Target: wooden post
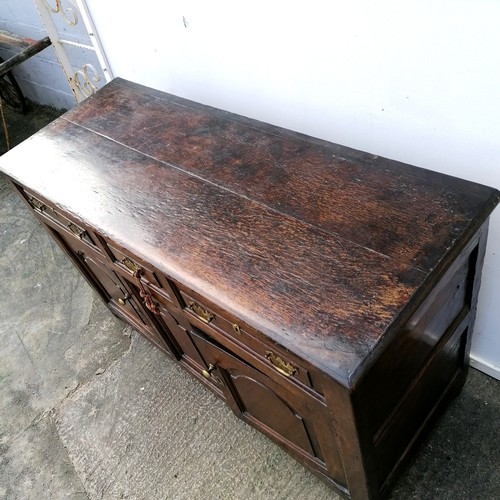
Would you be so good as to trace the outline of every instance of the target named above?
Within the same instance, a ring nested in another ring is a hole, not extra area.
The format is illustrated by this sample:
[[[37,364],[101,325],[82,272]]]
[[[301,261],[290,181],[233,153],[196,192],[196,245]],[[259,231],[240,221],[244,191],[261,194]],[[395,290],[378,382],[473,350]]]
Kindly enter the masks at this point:
[[[29,45],[21,52],[15,55],[4,62],[0,64],[0,77],[1,77],[17,65],[23,62],[34,55],[41,51],[47,47],[52,44],[48,36],[38,41],[34,41]]]

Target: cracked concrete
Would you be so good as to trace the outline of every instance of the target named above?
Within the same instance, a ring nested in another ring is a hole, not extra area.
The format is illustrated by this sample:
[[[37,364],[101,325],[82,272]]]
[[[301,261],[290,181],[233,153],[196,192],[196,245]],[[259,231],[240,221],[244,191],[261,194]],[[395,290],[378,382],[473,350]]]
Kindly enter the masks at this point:
[[[84,488],[63,445],[59,439],[57,430],[49,414],[45,414],[43,418],[35,422],[7,443],[0,446],[0,476],[2,480],[0,484],[0,498],[14,499],[68,498],[82,500],[89,498]]]
[[[161,352],[134,334],[131,349],[102,375],[77,391],[73,396],[64,400],[53,412],[60,437],[90,498],[179,498],[194,499],[217,498],[307,498],[311,490],[318,499],[336,498],[331,491],[264,437],[234,417],[227,407],[203,387],[189,378],[177,364],[168,361]]]
[[[89,498],[62,443],[51,414],[63,400],[73,394],[99,370],[110,366],[130,348],[130,333],[123,335],[124,325],[107,311],[62,252],[48,239],[45,232],[2,178],[0,185],[0,340],[0,498]],[[27,132],[23,126],[21,136]]]
[[[222,402],[187,375],[182,369],[108,311],[18,198],[0,177],[0,499],[28,499],[234,499],[318,500],[338,498],[333,492],[262,435],[238,420]],[[500,412],[500,383],[473,370],[461,395],[456,399],[393,492],[392,499],[496,499],[500,490],[500,432],[497,425]],[[44,108],[34,121],[7,115],[12,139],[18,140],[58,114]]]

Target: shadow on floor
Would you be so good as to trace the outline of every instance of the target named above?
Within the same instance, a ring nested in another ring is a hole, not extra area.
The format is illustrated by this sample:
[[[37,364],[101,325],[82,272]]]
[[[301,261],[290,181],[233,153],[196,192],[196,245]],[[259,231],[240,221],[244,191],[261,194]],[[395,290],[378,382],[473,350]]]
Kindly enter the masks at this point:
[[[29,137],[62,114],[65,110],[59,110],[51,107],[39,105],[28,101],[28,108],[26,114],[22,115],[17,112],[12,110],[4,104],[2,107],[5,120],[5,127],[0,116],[0,154],[4,154],[7,150],[7,144],[9,143],[11,148],[18,144]],[[6,138],[5,128],[7,129],[7,136]]]

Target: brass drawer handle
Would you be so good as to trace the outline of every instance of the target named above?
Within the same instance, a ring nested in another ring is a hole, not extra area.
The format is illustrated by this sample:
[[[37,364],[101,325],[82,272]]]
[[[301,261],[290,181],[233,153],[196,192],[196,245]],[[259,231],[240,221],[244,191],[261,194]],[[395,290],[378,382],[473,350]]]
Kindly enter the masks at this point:
[[[215,319],[215,316],[208,311],[204,309],[200,306],[193,302],[189,302],[188,306],[195,315],[202,321],[207,324],[208,324]]]
[[[85,236],[86,232],[86,231],[82,229],[74,223],[70,222],[67,226],[73,234],[75,234],[78,238],[82,239]]]
[[[280,357],[271,351],[266,351],[266,357],[277,371],[282,374],[288,377],[294,376],[298,371],[296,367],[285,361]]]
[[[33,208],[41,212],[44,212],[46,208],[47,208],[45,204],[44,204],[38,200],[32,197],[31,196],[28,200],[30,204],[31,204]]]
[[[139,272],[141,269],[139,265],[138,265],[129,258],[127,257],[126,257],[121,260],[121,261],[125,266],[126,267],[133,273]]]

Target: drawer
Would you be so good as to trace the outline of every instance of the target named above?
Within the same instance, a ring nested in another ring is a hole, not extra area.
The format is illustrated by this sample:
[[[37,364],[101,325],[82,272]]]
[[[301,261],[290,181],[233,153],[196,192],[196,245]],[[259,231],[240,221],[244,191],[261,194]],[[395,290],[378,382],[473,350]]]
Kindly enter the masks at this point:
[[[183,302],[184,310],[187,317],[192,324],[224,345],[224,339],[230,340],[232,344],[236,344],[249,353],[261,363],[264,371],[273,373],[274,377],[294,381],[313,389],[316,393],[321,394],[319,383],[314,385],[310,372],[292,355],[282,348],[274,344],[267,344],[257,339],[255,332],[241,321],[218,308],[195,293],[179,285],[180,296]]]
[[[178,308],[179,302],[168,279],[150,265],[146,263],[131,252],[119,246],[113,242],[106,240],[105,239],[109,255],[117,272],[127,279],[136,281],[139,273],[141,281],[148,289],[156,292],[158,301],[165,302]]]
[[[84,228],[81,224],[76,222],[69,217],[40,198],[26,190],[22,190],[23,195],[36,214],[44,220],[48,220],[56,225],[58,229],[63,229],[67,234],[71,235],[74,239],[79,240],[86,245],[87,245],[94,251],[102,253],[102,249],[98,244],[98,240],[95,234],[87,228]]]

